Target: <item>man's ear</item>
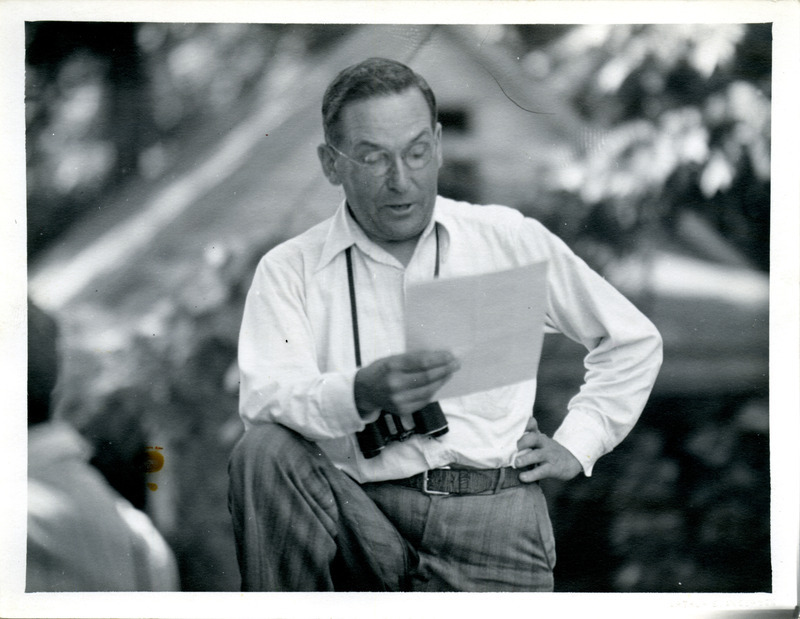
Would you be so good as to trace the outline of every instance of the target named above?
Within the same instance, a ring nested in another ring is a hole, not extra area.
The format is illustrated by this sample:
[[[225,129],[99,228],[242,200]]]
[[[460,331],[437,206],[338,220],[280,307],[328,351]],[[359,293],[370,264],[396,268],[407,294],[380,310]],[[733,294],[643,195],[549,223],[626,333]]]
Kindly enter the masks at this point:
[[[318,146],[317,152],[322,168],[324,174],[331,184],[336,185],[341,185],[341,180],[338,173],[335,168],[335,155],[332,150],[328,145],[323,143]]]
[[[436,147],[436,151],[435,155],[437,163],[437,168],[441,168],[443,163],[442,142],[442,127],[441,123],[437,122],[434,135],[435,139]]]

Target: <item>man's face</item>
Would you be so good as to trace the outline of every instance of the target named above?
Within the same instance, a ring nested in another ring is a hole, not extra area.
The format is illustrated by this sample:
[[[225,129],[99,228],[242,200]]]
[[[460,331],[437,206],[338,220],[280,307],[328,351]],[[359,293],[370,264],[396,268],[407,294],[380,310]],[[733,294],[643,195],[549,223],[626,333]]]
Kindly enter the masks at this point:
[[[394,244],[415,240],[430,221],[437,193],[437,180],[441,159],[440,137],[441,125],[432,128],[430,109],[418,88],[410,88],[403,92],[349,103],[343,108],[339,123],[341,143],[336,145],[340,153],[324,145],[320,147],[320,157],[327,176],[332,183],[342,185],[349,205],[358,223],[372,240],[388,249]],[[390,163],[384,174],[376,176],[368,165],[359,165],[376,159]],[[417,170],[424,156],[426,147],[430,149],[430,160]]]

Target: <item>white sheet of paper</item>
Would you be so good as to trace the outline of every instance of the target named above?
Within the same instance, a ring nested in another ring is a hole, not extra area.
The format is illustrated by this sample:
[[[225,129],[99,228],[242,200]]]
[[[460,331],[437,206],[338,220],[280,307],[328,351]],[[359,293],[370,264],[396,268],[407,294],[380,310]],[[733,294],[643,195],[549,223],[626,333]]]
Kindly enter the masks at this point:
[[[437,399],[466,395],[536,378],[544,331],[544,314],[546,303],[546,261],[527,266],[481,275],[441,279],[410,285],[406,292],[406,350],[450,350],[460,359],[461,367],[436,395]]]

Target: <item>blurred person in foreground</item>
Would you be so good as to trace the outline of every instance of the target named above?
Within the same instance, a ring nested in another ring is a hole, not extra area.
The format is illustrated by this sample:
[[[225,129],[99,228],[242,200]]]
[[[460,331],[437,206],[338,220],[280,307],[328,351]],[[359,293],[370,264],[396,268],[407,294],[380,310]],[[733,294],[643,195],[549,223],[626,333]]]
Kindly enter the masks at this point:
[[[322,107],[325,141],[317,150],[327,180],[343,187],[345,198],[331,218],[268,252],[258,265],[246,303],[239,340],[240,412],[247,430],[230,459],[230,498],[243,590],[552,591],[555,556],[553,533],[539,479],[590,475],[597,459],[612,450],[630,431],[645,405],[661,363],[661,338],[651,322],[538,222],[508,208],[455,202],[437,195],[437,174],[442,161],[441,132],[434,96],[424,79],[399,62],[371,59],[343,70],[326,89]],[[366,457],[360,435],[392,412],[405,428],[419,422],[411,415],[436,401],[436,392],[460,367],[452,352],[436,350],[404,352],[403,298],[405,286],[414,282],[497,271],[547,260],[546,329],[563,333],[587,347],[585,384],[571,401],[565,419],[552,438],[540,433],[532,411],[537,379],[437,403],[450,429],[434,439],[417,431]]]
[[[29,300],[28,305],[28,514],[26,592],[153,591],[174,591],[179,589],[178,573],[173,553],[145,513],[135,508],[111,487],[99,471],[89,464],[92,454],[90,443],[65,421],[51,419],[51,396],[58,377],[57,323]]]

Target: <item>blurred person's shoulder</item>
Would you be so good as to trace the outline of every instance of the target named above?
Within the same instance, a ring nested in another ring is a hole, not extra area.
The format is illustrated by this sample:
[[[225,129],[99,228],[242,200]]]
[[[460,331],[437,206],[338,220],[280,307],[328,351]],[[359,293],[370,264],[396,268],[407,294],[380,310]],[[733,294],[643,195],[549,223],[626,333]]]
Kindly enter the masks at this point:
[[[177,590],[179,584],[176,560],[170,548],[148,516],[135,508],[113,489],[101,473],[89,463],[93,451],[88,441],[70,424],[55,420],[35,425],[29,429],[28,446],[27,558],[26,587],[28,591],[102,591]]]

